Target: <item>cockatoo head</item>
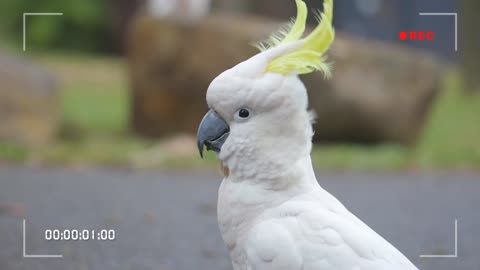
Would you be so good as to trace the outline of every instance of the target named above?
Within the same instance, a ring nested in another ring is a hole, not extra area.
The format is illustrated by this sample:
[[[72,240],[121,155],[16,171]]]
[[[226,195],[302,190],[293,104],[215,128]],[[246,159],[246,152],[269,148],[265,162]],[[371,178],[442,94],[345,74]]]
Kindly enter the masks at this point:
[[[328,49],[334,38],[334,31],[331,24],[333,7],[332,0],[326,0],[324,4],[324,13],[317,16],[320,22],[316,29],[306,38],[301,39],[304,32],[307,15],[307,8],[303,0],[296,0],[298,12],[296,21],[286,29],[272,35],[269,41],[259,44],[260,53],[221,74],[213,80],[207,92],[207,102],[210,109],[202,121],[198,130],[198,145],[201,156],[205,145],[208,150],[215,151],[225,167],[238,178],[270,178],[280,174],[297,161],[310,153],[312,132],[311,117],[307,109],[308,99],[306,90],[298,75],[319,70],[329,75],[329,67],[324,60],[324,54]]]

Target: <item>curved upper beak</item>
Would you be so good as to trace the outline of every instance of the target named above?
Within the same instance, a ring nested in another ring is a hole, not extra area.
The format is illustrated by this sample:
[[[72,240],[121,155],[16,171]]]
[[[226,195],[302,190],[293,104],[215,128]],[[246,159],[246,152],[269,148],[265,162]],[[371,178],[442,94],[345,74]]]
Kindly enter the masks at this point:
[[[203,159],[203,150],[205,145],[208,150],[212,150],[216,152],[220,152],[222,146],[228,137],[229,135],[230,129],[228,125],[224,119],[213,110],[209,110],[202,120],[198,129],[197,136],[197,143],[200,155]]]

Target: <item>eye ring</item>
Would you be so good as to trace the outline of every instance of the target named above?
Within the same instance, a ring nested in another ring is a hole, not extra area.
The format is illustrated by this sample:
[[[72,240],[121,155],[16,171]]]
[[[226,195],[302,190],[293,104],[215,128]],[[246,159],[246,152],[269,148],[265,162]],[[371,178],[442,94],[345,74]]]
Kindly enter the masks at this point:
[[[241,108],[236,112],[235,117],[236,118],[239,120],[245,120],[251,117],[251,111],[247,108]]]

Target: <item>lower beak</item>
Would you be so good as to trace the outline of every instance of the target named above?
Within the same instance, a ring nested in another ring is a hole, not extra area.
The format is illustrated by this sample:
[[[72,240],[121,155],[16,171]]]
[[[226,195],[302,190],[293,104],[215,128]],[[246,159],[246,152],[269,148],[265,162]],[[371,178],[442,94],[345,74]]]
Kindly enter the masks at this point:
[[[197,138],[197,142],[200,155],[203,159],[203,151],[205,145],[207,150],[211,150],[219,153],[222,146],[228,137],[230,130],[228,125],[224,119],[213,110],[209,110],[202,120],[198,129]]]

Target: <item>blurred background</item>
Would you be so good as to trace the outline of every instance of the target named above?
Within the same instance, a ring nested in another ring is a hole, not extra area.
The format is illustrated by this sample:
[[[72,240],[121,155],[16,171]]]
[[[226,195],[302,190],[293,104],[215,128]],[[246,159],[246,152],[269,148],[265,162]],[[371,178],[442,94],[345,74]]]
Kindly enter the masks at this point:
[[[156,253],[145,247],[148,255],[131,258],[139,250],[105,251],[104,245],[94,246],[112,260],[91,259],[74,269],[188,269],[198,264],[210,268],[230,269],[215,224],[215,193],[221,177],[217,173],[218,163],[211,153],[202,161],[196,148],[195,130],[206,110],[205,94],[211,80],[223,71],[255,54],[252,42],[261,41],[295,15],[295,2],[290,0],[2,0],[0,7],[0,229],[15,228],[17,219],[5,221],[2,217],[28,217],[35,221],[38,235],[31,237],[41,251],[41,229],[56,224],[105,224],[131,234],[152,230],[159,233],[160,240],[150,235],[139,237],[153,246],[163,241],[171,241],[171,250],[157,252],[166,254],[162,266],[156,263]],[[354,0],[335,2],[334,17],[337,38],[329,54],[334,69],[332,79],[325,81],[320,73],[302,77],[309,91],[310,106],[317,114],[313,154],[314,167],[327,187],[352,205],[369,224],[400,242],[408,255],[417,256],[420,251],[449,253],[449,242],[429,241],[430,237],[442,239],[443,229],[429,227],[445,223],[446,235],[458,211],[468,217],[469,229],[480,228],[480,218],[473,209],[479,202],[473,191],[478,190],[480,182],[480,37],[478,33],[480,2],[475,0]],[[196,255],[195,246],[166,237],[176,234],[193,219],[205,219],[191,236],[212,235],[207,244],[199,239],[202,253]],[[13,255],[20,246],[11,244],[13,251],[0,253],[0,269],[32,269],[36,263],[24,265]],[[160,221],[172,202],[179,208],[193,207],[196,215],[170,216],[170,221]],[[435,40],[400,40],[400,32],[434,33]],[[455,16],[420,16],[419,12],[458,13],[458,51],[455,51]],[[454,265],[458,269],[472,269],[480,264],[473,254],[468,260]],[[67,245],[70,255],[82,262],[88,251]],[[448,197],[465,199],[444,206],[443,216],[428,208],[446,204]],[[425,269],[450,269],[452,265],[421,262]],[[37,269],[66,269],[64,264],[47,262],[48,267],[36,265]],[[382,197],[394,198],[390,210],[378,208],[383,202]],[[305,0],[310,8],[322,9],[322,0]],[[392,214],[396,208],[407,215],[386,220],[382,216]],[[25,13],[63,13],[57,16],[22,15]],[[191,261],[184,262],[182,251],[191,254]],[[349,192],[353,188],[366,191],[363,195]],[[194,196],[186,202],[176,200],[184,196]],[[98,207],[104,209],[95,214],[88,211]],[[136,241],[131,235],[125,246]],[[394,195],[401,190],[411,195]],[[50,183],[49,189],[39,183]],[[77,219],[64,218],[77,214]],[[420,217],[422,225],[414,225]]]
[[[204,167],[211,164],[199,160],[195,152],[193,134],[206,108],[204,96],[210,81],[222,71],[256,53],[250,44],[266,37],[295,14],[294,1],[264,1],[202,0],[191,1],[157,0],[134,1],[54,0],[37,1],[20,0],[1,2],[1,96],[0,161],[18,164],[72,166],[116,166],[134,168]],[[334,23],[339,35],[329,55],[335,66],[333,80],[325,81],[317,74],[304,77],[309,90],[311,106],[317,113],[314,159],[316,167],[334,170],[449,169],[474,169],[480,167],[480,125],[475,123],[480,110],[477,69],[479,57],[475,12],[479,10],[475,1],[432,0],[410,1],[355,0],[336,3]],[[455,51],[455,20],[453,16],[419,16],[419,12],[460,12],[458,52]],[[399,40],[399,32],[434,32],[435,40]],[[22,51],[23,12],[62,12],[63,16],[26,16],[26,51]],[[321,9],[322,1],[307,1],[310,7]]]

